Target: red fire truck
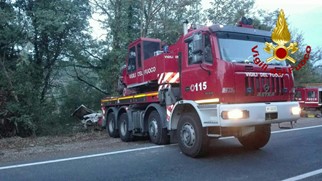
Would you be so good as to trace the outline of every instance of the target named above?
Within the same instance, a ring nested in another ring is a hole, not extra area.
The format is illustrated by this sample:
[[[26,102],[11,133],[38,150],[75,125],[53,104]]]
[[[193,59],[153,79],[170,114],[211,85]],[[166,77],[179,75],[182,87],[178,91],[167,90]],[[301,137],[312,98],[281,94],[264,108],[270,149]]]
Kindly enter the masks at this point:
[[[303,114],[307,114],[313,111],[320,111],[318,112],[322,113],[322,88],[314,87],[299,87],[295,89],[295,100],[300,102],[299,103]],[[319,114],[320,116],[322,115],[320,114]]]
[[[125,68],[120,79],[124,89],[123,96],[117,97],[108,97],[100,100],[105,117],[104,126],[105,124],[110,137],[119,137],[124,141],[132,141],[135,136],[149,136],[151,141],[156,144],[167,144],[172,136],[177,139],[180,148],[185,155],[196,157],[203,155],[207,152],[209,138],[218,138],[228,136],[235,136],[244,147],[252,149],[258,149],[266,145],[269,140],[271,132],[270,128],[272,123],[288,122],[298,120],[300,111],[299,103],[291,100],[294,95],[293,83],[293,76],[284,61],[272,60],[265,69],[254,64],[252,48],[256,46],[261,60],[266,60],[270,55],[263,51],[266,42],[271,42],[270,32],[245,27],[213,25],[209,27],[203,27],[187,30],[187,24],[184,24],[184,33],[175,44],[163,49],[161,40],[149,38],[140,38],[130,44],[128,48],[128,55]],[[269,73],[273,70],[287,72],[281,75]]]

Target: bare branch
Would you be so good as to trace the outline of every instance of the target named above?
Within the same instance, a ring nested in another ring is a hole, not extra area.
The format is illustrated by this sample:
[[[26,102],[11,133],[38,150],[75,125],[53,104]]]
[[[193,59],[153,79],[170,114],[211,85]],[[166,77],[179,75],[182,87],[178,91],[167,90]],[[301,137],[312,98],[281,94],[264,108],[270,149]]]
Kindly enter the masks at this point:
[[[113,17],[111,15],[106,8],[101,5],[97,0],[93,0],[96,6],[98,6],[101,10],[102,11],[111,19]]]
[[[85,62],[88,66],[83,65],[79,65],[73,64],[74,63],[67,65],[70,66],[74,66],[82,68],[86,68],[99,69],[103,69],[101,68],[103,67],[94,65],[87,61],[82,61]],[[63,55],[69,58],[71,58],[76,60],[78,59],[79,61],[79,58],[74,58],[76,57],[70,54],[65,54]],[[96,56],[97,57],[93,57],[99,59],[101,61],[103,61],[103,59],[100,59],[100,58]],[[86,49],[85,51],[87,51]],[[88,53],[90,53],[89,51]],[[93,56],[95,56],[94,54]]]
[[[80,81],[95,89],[100,92],[106,95],[108,94],[108,93],[99,88],[94,85],[83,79],[79,76],[75,66],[74,65],[74,70],[76,74],[76,76],[74,76],[70,75],[70,76],[75,77]]]
[[[159,12],[162,7],[162,5],[164,2],[164,0],[162,1],[160,1],[159,4],[157,4],[155,9],[152,11],[151,15],[152,17],[158,12]],[[152,19],[152,18],[151,18],[151,19]]]
[[[86,54],[87,53],[94,58],[99,59],[97,60],[103,61],[103,59],[99,57],[98,56],[93,54],[89,51],[86,49],[85,50]]]

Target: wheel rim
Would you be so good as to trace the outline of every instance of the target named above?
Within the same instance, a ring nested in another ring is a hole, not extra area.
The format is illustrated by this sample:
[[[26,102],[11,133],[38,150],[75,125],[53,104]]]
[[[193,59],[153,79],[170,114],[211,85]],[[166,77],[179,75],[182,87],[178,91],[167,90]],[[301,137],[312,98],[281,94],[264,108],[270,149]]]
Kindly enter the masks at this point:
[[[186,147],[192,147],[195,143],[196,138],[195,134],[195,130],[193,126],[191,124],[187,123],[185,123],[182,128],[180,133],[181,141]]]
[[[120,126],[121,133],[122,135],[126,135],[126,122],[124,121],[123,120]]]
[[[108,128],[109,130],[111,134],[114,130],[114,122],[115,121],[111,120],[110,119]]]
[[[156,119],[152,119],[154,120],[150,121],[149,126],[149,135],[152,137],[156,137],[158,133],[158,127]]]

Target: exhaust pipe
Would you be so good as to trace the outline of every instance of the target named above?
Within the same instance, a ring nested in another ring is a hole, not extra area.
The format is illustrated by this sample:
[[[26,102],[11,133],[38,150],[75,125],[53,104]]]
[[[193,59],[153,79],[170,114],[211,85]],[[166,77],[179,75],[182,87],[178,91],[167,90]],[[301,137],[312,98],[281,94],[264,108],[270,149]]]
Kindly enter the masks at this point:
[[[188,20],[185,20],[183,23],[183,32],[185,36],[188,32]]]

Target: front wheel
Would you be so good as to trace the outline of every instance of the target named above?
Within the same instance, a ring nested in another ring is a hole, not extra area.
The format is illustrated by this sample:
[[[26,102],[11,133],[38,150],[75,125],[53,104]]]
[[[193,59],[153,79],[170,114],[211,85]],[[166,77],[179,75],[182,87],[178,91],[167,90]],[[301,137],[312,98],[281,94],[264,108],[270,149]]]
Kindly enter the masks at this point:
[[[127,142],[133,141],[133,136],[132,131],[129,130],[128,117],[127,113],[122,113],[119,120],[119,134],[122,141]]]
[[[208,138],[206,134],[205,130],[202,126],[199,118],[196,114],[192,113],[185,113],[180,119],[178,125],[177,133],[179,146],[182,152],[187,155],[193,157],[198,157],[203,156],[207,153],[208,145]]]
[[[259,149],[265,146],[268,142],[270,138],[271,132],[271,125],[269,124],[265,125],[261,125],[255,126],[255,131],[245,136],[239,137],[238,138],[239,142],[246,148],[249,149]]]

